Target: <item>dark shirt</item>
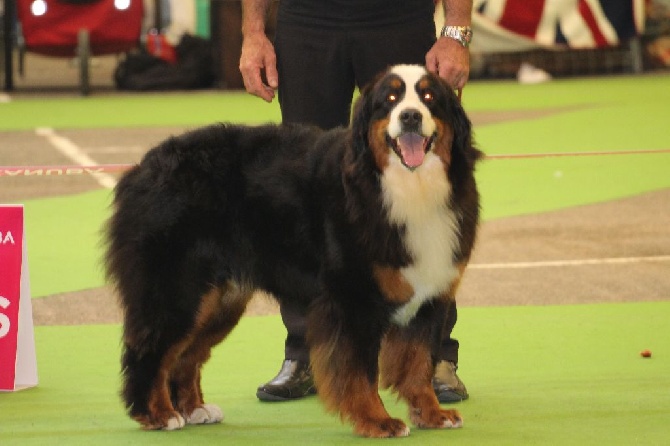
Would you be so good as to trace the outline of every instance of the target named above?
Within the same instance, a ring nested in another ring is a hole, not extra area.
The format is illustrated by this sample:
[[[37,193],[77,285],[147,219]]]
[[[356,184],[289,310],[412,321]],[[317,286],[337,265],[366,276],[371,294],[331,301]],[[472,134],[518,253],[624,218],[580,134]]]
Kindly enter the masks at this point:
[[[435,9],[434,0],[279,0],[278,22],[296,25],[313,26],[328,28],[361,28],[382,27],[406,24],[418,20],[428,20],[432,21]]]

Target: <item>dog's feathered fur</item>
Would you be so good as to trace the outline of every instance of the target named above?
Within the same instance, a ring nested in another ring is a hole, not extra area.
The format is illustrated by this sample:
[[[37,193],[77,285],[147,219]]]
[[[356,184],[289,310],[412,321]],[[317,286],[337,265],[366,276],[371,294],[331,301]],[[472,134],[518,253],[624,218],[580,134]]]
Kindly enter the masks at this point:
[[[204,403],[200,386],[200,369],[212,350],[237,324],[254,289],[263,288],[281,300],[309,305],[308,332],[312,366],[319,395],[327,407],[352,423],[357,434],[374,437],[403,436],[409,432],[403,421],[389,417],[378,395],[378,377],[409,403],[411,422],[421,427],[458,427],[462,423],[457,411],[441,409],[430,385],[442,324],[473,247],[479,212],[478,195],[472,170],[480,154],[472,145],[470,123],[449,85],[419,66],[393,67],[360,93],[349,129],[322,130],[302,125],[269,125],[257,127],[214,125],[171,138],[147,153],[142,162],[123,177],[115,190],[114,211],[107,228],[108,248],[106,258],[108,276],[117,288],[124,313],[122,396],[131,416],[148,429],[175,429],[187,424],[218,422],[223,418],[217,406]],[[423,154],[405,136],[424,145]]]

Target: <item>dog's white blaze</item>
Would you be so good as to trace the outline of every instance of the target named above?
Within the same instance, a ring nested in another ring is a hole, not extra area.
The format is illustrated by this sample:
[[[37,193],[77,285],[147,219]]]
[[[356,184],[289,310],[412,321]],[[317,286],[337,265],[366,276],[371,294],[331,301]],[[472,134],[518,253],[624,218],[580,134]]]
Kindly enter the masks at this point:
[[[457,222],[458,217],[447,205],[451,189],[445,174],[444,166],[438,156],[429,151],[424,163],[413,171],[407,170],[396,157],[392,157],[382,176],[382,186],[385,205],[388,211],[390,221],[405,226],[405,244],[413,260],[411,266],[401,269],[402,274],[416,292],[410,301],[398,309],[392,318],[397,325],[407,325],[412,319],[423,303],[447,291],[459,273],[457,266],[453,263],[452,254],[459,247],[459,238]]]
[[[402,111],[413,108],[419,111],[423,115],[422,124],[422,136],[430,136],[435,132],[436,126],[430,112],[426,106],[421,100],[415,88],[420,79],[427,74],[424,67],[413,65],[400,65],[393,68],[391,72],[402,78],[405,84],[405,94],[402,100],[395,106],[390,115],[390,121],[388,129],[388,133],[391,138],[397,138],[401,133],[401,123],[399,116]]]

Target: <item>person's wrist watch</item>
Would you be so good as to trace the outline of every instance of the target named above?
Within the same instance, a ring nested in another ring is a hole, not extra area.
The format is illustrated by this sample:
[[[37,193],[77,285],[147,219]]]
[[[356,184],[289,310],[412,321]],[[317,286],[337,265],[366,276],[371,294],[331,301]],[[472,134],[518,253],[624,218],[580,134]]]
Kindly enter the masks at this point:
[[[440,33],[440,37],[448,37],[453,39],[459,42],[464,48],[469,46],[473,36],[473,32],[471,26],[444,26]]]

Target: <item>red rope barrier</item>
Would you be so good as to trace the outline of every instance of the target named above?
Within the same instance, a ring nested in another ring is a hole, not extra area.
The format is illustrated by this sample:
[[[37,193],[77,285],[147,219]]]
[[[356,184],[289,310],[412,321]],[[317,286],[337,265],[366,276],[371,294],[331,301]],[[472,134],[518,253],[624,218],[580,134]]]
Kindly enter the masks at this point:
[[[136,164],[102,164],[98,165],[87,166],[75,165],[47,165],[25,166],[0,166],[0,177],[37,176],[49,176],[78,175],[98,173],[122,173],[132,168]],[[520,154],[508,154],[486,155],[484,159],[495,160],[570,157],[605,156],[618,155],[627,155],[650,154],[670,153],[670,149],[660,149],[652,150],[638,150],[616,151],[548,153]]]
[[[524,154],[509,154],[487,155],[486,154],[485,159],[491,159],[495,160],[502,159],[526,159],[543,158],[566,157],[602,156],[619,155],[655,154],[664,153],[670,153],[670,149],[650,149],[648,150],[636,150],[614,151],[582,152],[560,152],[546,153]]]
[[[135,165],[133,164],[103,164],[91,166],[71,165],[14,166],[0,166],[0,177],[5,176],[11,177],[22,176],[49,176],[72,175],[77,175],[99,173],[119,173],[127,171]]]

